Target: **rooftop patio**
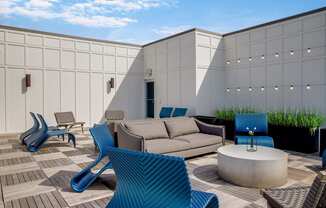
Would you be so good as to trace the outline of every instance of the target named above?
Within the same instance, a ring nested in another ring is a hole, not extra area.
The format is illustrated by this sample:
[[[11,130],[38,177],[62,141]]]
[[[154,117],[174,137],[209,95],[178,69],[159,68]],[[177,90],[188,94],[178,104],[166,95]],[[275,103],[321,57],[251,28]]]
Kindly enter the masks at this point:
[[[54,138],[50,140],[36,153],[30,153],[20,144],[17,136],[7,136],[0,139],[0,160],[1,198],[0,207],[27,207],[105,207],[112,196],[114,192],[115,182],[114,172],[111,170],[106,171],[97,182],[88,189],[82,193],[76,193],[71,190],[70,185],[70,178],[82,168],[95,159],[96,154],[93,141],[87,133],[83,134],[75,129],[77,139],[77,147],[73,148],[71,144],[63,143],[61,139]],[[256,208],[267,207],[266,201],[261,197],[259,189],[245,188],[233,185],[219,179],[217,172],[217,167],[218,163],[216,154],[209,154],[187,160],[187,166],[193,189],[216,193],[220,202],[220,207],[228,208],[247,207]],[[290,152],[288,166],[288,180],[284,187],[295,186],[304,184],[310,185],[316,175],[316,171],[320,169],[321,162],[319,158],[315,156],[291,153]]]

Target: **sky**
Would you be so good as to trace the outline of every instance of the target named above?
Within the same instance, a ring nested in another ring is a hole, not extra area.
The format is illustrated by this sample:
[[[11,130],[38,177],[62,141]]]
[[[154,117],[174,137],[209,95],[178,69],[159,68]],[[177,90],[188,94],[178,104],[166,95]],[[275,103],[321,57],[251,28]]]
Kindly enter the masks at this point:
[[[326,6],[326,0],[228,0],[0,0],[0,24],[57,33],[115,41],[119,41],[139,44],[143,44],[195,27],[221,33],[225,33],[230,32],[251,26],[304,12]]]

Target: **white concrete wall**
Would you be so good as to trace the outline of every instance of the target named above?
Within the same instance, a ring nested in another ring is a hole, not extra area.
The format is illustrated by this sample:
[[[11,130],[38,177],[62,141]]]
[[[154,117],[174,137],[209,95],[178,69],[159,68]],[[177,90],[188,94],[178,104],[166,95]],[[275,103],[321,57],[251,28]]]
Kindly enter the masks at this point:
[[[167,39],[144,47],[144,57],[145,65],[144,67],[145,71],[152,69],[153,73],[152,77],[145,77],[155,81],[155,115],[157,116],[160,110],[161,106],[180,106],[189,107],[189,114],[195,114],[196,104],[196,74],[195,31]]]
[[[226,105],[231,106],[250,106],[264,110],[273,109],[313,109],[322,112],[326,114],[326,21],[325,12],[319,13],[290,20],[238,33],[224,37],[225,53],[225,80],[226,78],[225,91],[228,87],[231,91],[226,93]],[[251,93],[248,89],[250,86],[254,89]],[[294,89],[290,90],[290,85],[294,85]],[[307,89],[307,84],[311,86],[310,90]],[[310,54],[307,48],[311,49]],[[249,57],[253,58],[249,62]],[[262,86],[265,90],[261,91]],[[278,90],[274,89],[278,86]]]
[[[51,126],[55,123],[53,112],[62,111],[73,111],[77,120],[85,121],[89,125],[101,121],[106,109],[124,109],[129,119],[144,118],[144,92],[143,82],[144,78],[143,57],[141,47],[83,40],[77,38],[73,39],[65,37],[11,30],[0,27],[0,132],[19,132],[31,126],[30,111],[43,113]],[[31,74],[32,80],[32,86],[26,90],[22,82],[25,74]],[[115,78],[115,88],[108,93],[106,83],[111,77]]]
[[[224,96],[225,98],[224,90],[225,84],[224,79],[225,75],[224,54],[224,50],[223,45],[222,36],[210,33],[200,31],[196,31],[196,115],[213,115],[217,108],[224,106],[225,102]]]

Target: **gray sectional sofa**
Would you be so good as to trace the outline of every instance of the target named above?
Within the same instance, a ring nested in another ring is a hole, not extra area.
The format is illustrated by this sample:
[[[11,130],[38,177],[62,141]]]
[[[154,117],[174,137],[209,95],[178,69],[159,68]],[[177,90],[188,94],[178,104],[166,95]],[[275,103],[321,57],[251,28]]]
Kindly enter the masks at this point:
[[[119,147],[124,148],[141,151],[164,154],[173,155],[184,157],[191,157],[216,151],[219,146],[224,145],[225,131],[223,126],[210,125],[199,121],[193,118],[185,117],[177,117],[179,118],[157,119],[151,119],[132,121],[124,121],[119,124],[117,129],[118,133],[118,143]]]

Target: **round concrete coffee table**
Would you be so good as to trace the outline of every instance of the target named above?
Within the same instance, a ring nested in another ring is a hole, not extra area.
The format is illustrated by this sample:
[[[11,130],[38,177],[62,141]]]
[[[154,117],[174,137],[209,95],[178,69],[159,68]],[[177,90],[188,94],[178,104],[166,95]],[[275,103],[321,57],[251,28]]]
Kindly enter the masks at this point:
[[[260,188],[265,188],[276,187],[281,186],[287,182],[288,168],[288,154],[282,151],[277,149],[259,146],[257,152],[247,152],[247,145],[226,145],[218,149],[218,173],[221,178],[231,183],[241,186],[245,187]]]

